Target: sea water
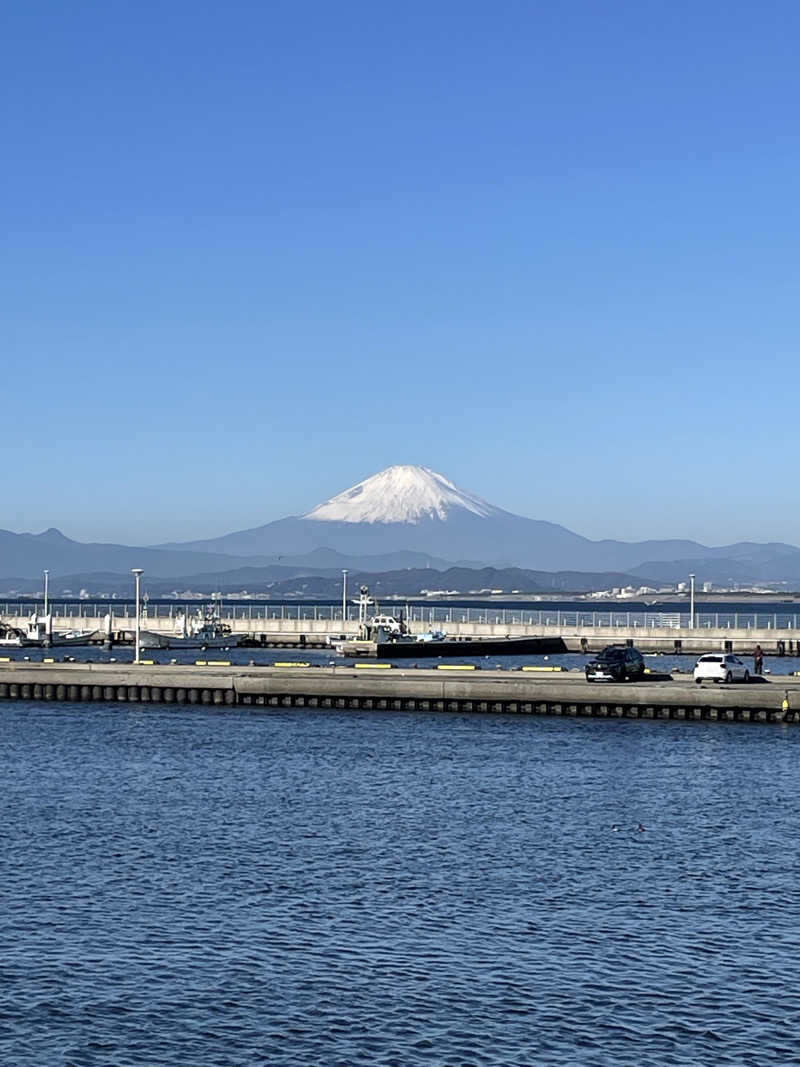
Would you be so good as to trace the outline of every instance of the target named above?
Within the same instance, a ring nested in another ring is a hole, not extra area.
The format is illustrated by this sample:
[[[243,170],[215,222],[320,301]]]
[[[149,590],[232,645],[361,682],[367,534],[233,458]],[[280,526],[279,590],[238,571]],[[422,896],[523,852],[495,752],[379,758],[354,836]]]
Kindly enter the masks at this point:
[[[468,1064],[786,1064],[800,1061],[798,847],[800,732],[796,728],[688,723],[543,719],[522,716],[6,703],[0,705],[2,800],[0,867],[0,1062],[11,1065]]]
[[[277,662],[305,663],[315,666],[353,667],[355,659],[338,655],[334,649],[318,649],[239,648],[198,650],[145,650],[141,657],[158,665],[193,664],[198,660],[220,660],[243,666],[251,665],[268,667]],[[590,654],[572,653],[541,655],[527,654],[470,656],[466,655],[401,657],[385,659],[403,670],[434,669],[440,664],[465,664],[488,670],[517,670],[524,666],[557,666],[581,678],[587,663],[596,656],[599,649]],[[71,648],[58,647],[49,649],[32,648],[3,650],[13,662],[40,662],[44,659],[73,662],[130,664],[135,656],[132,646],[118,646],[109,650],[100,646],[76,646]],[[652,654],[644,653],[646,665],[654,672],[660,674],[673,673],[676,679],[691,675],[698,655]],[[767,655],[764,662],[766,675],[788,675],[800,670],[800,659],[795,656],[777,656]],[[753,674],[753,656],[743,654],[739,656]],[[428,646],[421,648],[420,652],[431,651]]]

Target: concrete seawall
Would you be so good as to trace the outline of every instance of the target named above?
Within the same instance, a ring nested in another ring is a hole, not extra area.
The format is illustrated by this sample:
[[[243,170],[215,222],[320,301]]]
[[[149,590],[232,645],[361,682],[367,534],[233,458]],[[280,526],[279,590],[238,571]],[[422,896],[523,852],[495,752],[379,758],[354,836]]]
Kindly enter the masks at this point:
[[[539,638],[561,640],[569,652],[596,651],[609,644],[630,641],[642,650],[694,654],[715,651],[729,651],[749,655],[757,643],[769,655],[800,655],[800,629],[766,627],[752,628],[706,627],[701,628],[627,625],[603,626],[574,626],[563,624],[484,623],[471,621],[446,623],[447,637],[457,639]],[[259,644],[325,646],[331,638],[344,637],[341,620],[302,618],[280,618],[258,619],[227,617],[224,620],[237,638],[249,639]],[[54,631],[97,630],[97,640],[103,640],[104,620],[100,615],[57,616],[53,622]],[[175,618],[142,619],[142,629],[162,634],[175,633]],[[130,640],[135,623],[133,618],[122,616],[113,619],[112,628],[118,640]],[[29,616],[6,616],[3,621],[7,624],[24,630]],[[348,624],[348,634],[353,635],[356,628],[352,622]]]
[[[46,664],[20,663],[0,664],[0,701],[20,700],[221,705],[248,705],[295,708],[346,708],[361,710],[481,712],[621,718],[778,723],[800,722],[800,678],[754,681],[746,685],[694,685],[690,680],[656,676],[644,682],[621,684],[588,684],[580,673],[531,674],[520,671],[479,671],[448,668],[422,669],[327,667],[258,668],[233,666],[217,660],[195,665]]]

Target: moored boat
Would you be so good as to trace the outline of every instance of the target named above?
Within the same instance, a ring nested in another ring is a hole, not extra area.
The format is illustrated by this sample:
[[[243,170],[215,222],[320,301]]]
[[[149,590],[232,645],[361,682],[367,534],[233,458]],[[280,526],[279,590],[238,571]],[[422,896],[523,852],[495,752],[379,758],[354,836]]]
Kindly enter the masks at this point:
[[[484,656],[562,654],[568,651],[563,639],[551,637],[462,638],[449,638],[445,635],[442,639],[409,641],[373,642],[371,651],[363,650],[361,654],[372,655],[385,659],[398,658],[426,658],[460,656],[480,657]]]
[[[33,613],[24,629],[0,623],[0,647],[40,647],[82,645],[88,644],[96,632],[95,630],[72,630],[60,632],[52,630],[52,617],[48,615],[41,616]]]
[[[219,616],[212,609],[187,619],[185,615],[178,616],[177,632],[172,633],[144,630],[140,632],[140,648],[145,649],[216,649],[237,647],[240,638],[233,634],[229,625],[222,622]]]

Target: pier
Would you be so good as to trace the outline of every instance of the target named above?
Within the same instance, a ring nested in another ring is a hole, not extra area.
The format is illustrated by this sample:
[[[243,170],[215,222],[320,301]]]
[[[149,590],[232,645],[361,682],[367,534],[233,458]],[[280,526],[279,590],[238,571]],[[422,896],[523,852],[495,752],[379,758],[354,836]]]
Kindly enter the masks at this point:
[[[222,660],[208,659],[192,665],[41,663],[19,662],[0,663],[0,707],[5,700],[142,703],[398,711],[475,712],[583,717],[762,723],[795,723],[800,721],[800,676],[753,680],[748,684],[696,686],[690,678],[654,674],[635,684],[587,684],[581,672],[540,671],[523,668],[511,671],[477,669],[473,666],[448,664],[432,669],[404,669],[380,663],[325,667],[290,662],[270,667],[236,667]]]

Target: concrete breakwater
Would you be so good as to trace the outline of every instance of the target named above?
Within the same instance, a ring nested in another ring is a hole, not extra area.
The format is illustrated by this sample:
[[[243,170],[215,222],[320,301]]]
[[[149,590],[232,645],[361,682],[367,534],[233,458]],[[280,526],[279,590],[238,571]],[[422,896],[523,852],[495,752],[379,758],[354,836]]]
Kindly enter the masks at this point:
[[[643,651],[698,655],[706,652],[725,651],[750,655],[758,643],[767,655],[800,655],[800,629],[769,626],[749,627],[712,626],[694,627],[640,626],[631,612],[632,619],[612,625],[575,625],[568,621],[539,623],[454,621],[445,624],[448,639],[455,641],[478,640],[502,640],[508,638],[537,638],[563,642],[563,649],[570,652],[594,652],[609,644],[630,642]],[[350,621],[344,629],[341,619],[317,618],[255,618],[223,616],[237,642],[258,647],[327,648],[331,640],[355,635],[356,626]],[[92,641],[100,643],[107,639],[106,620],[96,614],[84,613],[79,615],[61,615],[54,618],[53,627],[55,631],[94,630]],[[132,642],[135,620],[122,614],[111,622],[111,632],[114,644]],[[142,619],[142,629],[163,634],[176,633],[176,619],[169,617]],[[29,617],[22,614],[6,614],[3,623],[24,630]]]
[[[282,667],[235,667],[223,661],[209,660],[192,665],[156,665],[13,663],[0,664],[0,707],[4,700],[66,701],[208,705],[253,705],[267,707],[407,711],[480,712],[587,717],[778,723],[800,722],[800,678],[786,678],[779,682],[760,679],[745,685],[695,685],[689,680],[655,675],[639,683],[589,685],[580,673],[483,670],[446,664],[434,669],[399,669],[383,663],[354,667],[314,667],[290,664]]]

